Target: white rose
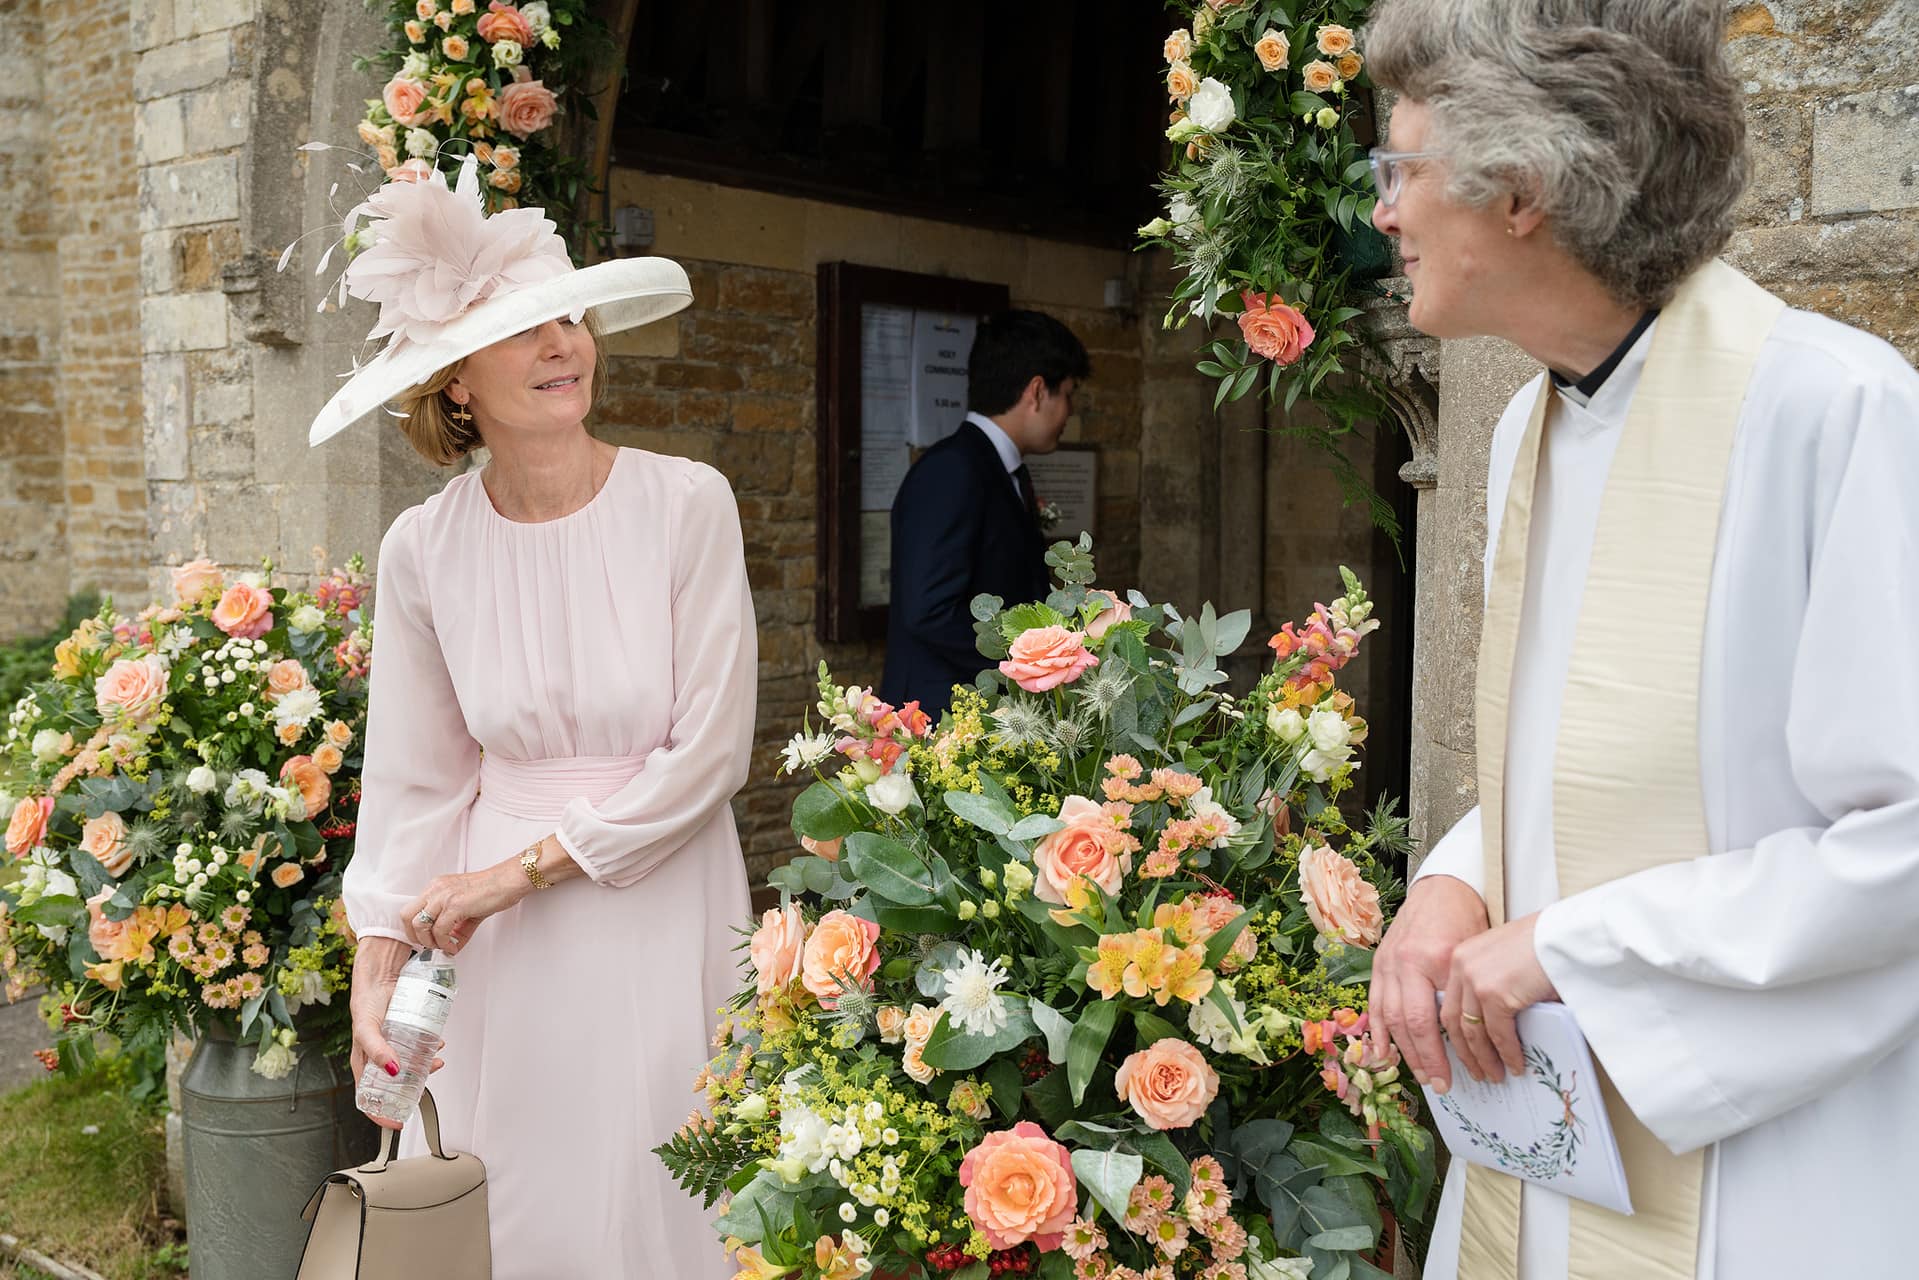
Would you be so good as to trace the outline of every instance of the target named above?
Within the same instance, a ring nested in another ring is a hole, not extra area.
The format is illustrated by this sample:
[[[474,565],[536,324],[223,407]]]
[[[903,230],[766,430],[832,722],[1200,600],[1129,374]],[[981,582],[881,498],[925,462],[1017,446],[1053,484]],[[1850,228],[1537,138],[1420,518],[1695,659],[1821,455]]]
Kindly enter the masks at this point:
[[[1312,782],[1323,783],[1327,781],[1345,765],[1351,753],[1349,747],[1330,752],[1314,748],[1307,751],[1300,759],[1300,768]]]
[[[1306,730],[1314,746],[1325,752],[1335,752],[1349,743],[1351,731],[1348,722],[1336,711],[1328,707],[1321,707],[1313,711],[1306,723]]]
[[[496,68],[506,68],[518,65],[523,59],[523,48],[517,41],[501,40],[492,45],[492,61]]]
[[[884,776],[867,786],[866,797],[879,811],[896,817],[910,807],[920,802],[909,775],[902,773],[892,773]]]
[[[1237,117],[1230,89],[1216,78],[1206,77],[1187,103],[1188,118],[1201,129],[1209,133],[1220,133],[1232,125]]]
[[[34,926],[40,935],[47,940],[57,946],[63,946],[67,945],[69,934],[69,926],[61,925],[47,925],[42,924]]]
[[[211,793],[218,785],[218,775],[211,767],[203,764],[192,769],[187,775],[186,782],[188,789],[196,794],[203,795]]]
[[[31,751],[37,761],[44,764],[60,759],[71,749],[73,742],[70,734],[50,729],[42,729],[36,733],[32,740]]]
[[[298,1061],[297,1053],[276,1039],[257,1052],[251,1070],[269,1080],[279,1080],[288,1075]]]
[[[436,135],[425,129],[416,128],[408,130],[405,139],[405,148],[409,156],[425,159],[431,159],[436,155],[439,145]]]
[[[304,604],[293,610],[288,619],[290,629],[299,633],[310,633],[318,630],[325,624],[325,615],[316,605]],[[412,132],[426,132],[421,129]],[[426,136],[431,139],[431,133]],[[411,135],[409,133],[409,147]]]
[[[1181,239],[1189,239],[1199,230],[1199,210],[1191,200],[1182,194],[1173,197],[1169,203],[1168,219],[1173,225],[1173,233]]]
[[[527,22],[531,31],[536,38],[542,35],[551,27],[551,18],[549,6],[546,0],[534,0],[520,7],[520,14]]]
[[[429,59],[425,53],[416,51],[407,55],[399,75],[405,78],[420,80],[427,80],[430,70]]]
[[[1306,731],[1306,721],[1295,708],[1281,708],[1275,704],[1269,711],[1267,717],[1268,728],[1283,741],[1290,743],[1297,741]]]

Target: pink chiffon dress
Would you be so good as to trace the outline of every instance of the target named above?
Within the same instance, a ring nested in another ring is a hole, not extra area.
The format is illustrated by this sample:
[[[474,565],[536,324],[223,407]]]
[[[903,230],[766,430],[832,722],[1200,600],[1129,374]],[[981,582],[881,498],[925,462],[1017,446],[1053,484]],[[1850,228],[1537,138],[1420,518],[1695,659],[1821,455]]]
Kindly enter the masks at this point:
[[[499,515],[474,472],[397,518],[381,545],[362,811],[343,897],[357,934],[404,939],[402,912],[435,876],[490,867],[552,831],[586,872],[485,920],[456,959],[458,989],[433,1090],[448,1145],[478,1154],[488,1169],[494,1279],[730,1276],[707,1211],[677,1188],[651,1149],[671,1136],[699,1100],[692,1090],[719,1008],[739,986],[734,928],[748,921],[748,885],[729,801],[746,780],[755,709],[757,646],[736,504],[724,477],[705,464],[623,448],[599,493],[582,509],[551,522],[517,523]],[[416,1116],[403,1136],[402,1154],[424,1151]]]

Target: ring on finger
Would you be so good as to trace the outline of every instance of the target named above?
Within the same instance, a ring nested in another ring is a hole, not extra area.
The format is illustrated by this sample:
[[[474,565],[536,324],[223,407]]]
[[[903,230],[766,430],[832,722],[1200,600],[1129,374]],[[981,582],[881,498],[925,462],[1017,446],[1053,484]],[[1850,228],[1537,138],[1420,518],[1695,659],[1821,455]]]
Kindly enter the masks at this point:
[[[1469,1012],[1464,1012],[1460,1015],[1463,1023],[1476,1026],[1484,1024],[1484,1018],[1477,1014]]]
[[[415,923],[427,927],[432,926],[436,918],[432,913],[423,909],[415,915],[414,919]]]

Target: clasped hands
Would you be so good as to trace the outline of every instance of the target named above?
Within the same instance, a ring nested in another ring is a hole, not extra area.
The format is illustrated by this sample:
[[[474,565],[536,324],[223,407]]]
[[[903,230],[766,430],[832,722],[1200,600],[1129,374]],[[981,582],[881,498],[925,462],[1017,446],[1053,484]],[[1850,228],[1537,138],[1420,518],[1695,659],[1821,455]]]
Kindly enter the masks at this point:
[[[1417,1081],[1443,1093],[1453,1084],[1442,1029],[1470,1074],[1479,1081],[1499,1081],[1507,1071],[1523,1075],[1524,1061],[1515,1021],[1520,1010],[1559,997],[1538,959],[1533,945],[1537,913],[1490,929],[1484,901],[1468,884],[1452,876],[1435,875],[1416,882],[1375,955],[1369,998],[1369,1021],[1377,1052],[1385,1052],[1388,1040],[1396,1044]]]
[[[432,949],[456,956],[483,920],[514,905],[533,892],[533,886],[517,861],[510,859],[475,872],[437,876],[424,892],[406,907],[403,928],[415,948]]]

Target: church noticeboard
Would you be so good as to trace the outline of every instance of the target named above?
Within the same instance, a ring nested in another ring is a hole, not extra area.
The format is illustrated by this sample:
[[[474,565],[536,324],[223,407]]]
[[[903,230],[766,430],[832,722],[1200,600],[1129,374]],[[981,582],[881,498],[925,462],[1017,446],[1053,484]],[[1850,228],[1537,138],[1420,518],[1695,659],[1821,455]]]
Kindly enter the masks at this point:
[[[966,363],[979,317],[1009,306],[1006,286],[837,263],[821,264],[818,277],[819,531],[818,633],[825,642],[884,638],[890,549],[890,509],[900,483],[917,452],[948,434],[964,419],[966,394]]]

